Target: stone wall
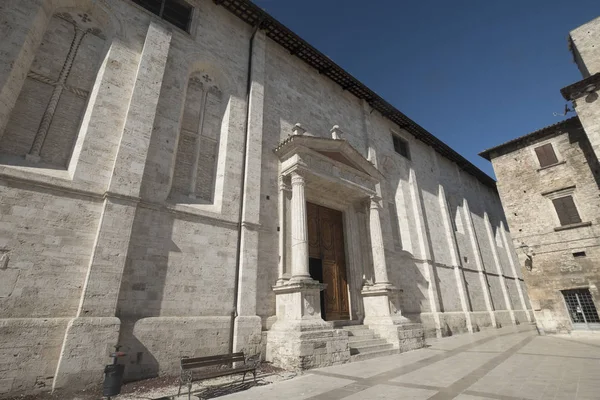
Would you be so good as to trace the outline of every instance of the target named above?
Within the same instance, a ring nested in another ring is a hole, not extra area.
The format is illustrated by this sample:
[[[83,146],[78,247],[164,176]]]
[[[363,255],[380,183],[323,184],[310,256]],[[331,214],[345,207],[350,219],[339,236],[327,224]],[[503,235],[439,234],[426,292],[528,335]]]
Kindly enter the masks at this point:
[[[522,282],[509,263],[515,256],[510,244],[497,194],[372,109],[259,33],[254,35],[249,106],[246,97],[251,28],[210,0],[193,0],[195,10],[189,33],[181,31],[128,0],[31,0],[0,3],[0,76],[0,356],[10,361],[0,369],[0,396],[72,387],[79,388],[99,383],[112,346],[118,342],[124,346],[127,380],[176,373],[180,355],[214,355],[230,349],[232,309],[237,308],[234,348],[253,353],[260,345],[261,331],[272,325],[276,303],[271,289],[278,277],[280,221],[276,203],[280,193],[278,160],[272,151],[299,121],[311,136],[330,137],[331,126],[340,125],[348,142],[384,173],[382,226],[390,278],[401,291],[401,309],[411,320],[423,322],[427,335],[451,334],[494,325],[495,317],[511,322],[506,299],[515,311],[525,308],[513,286]],[[347,251],[353,319],[363,317],[359,286],[373,276],[367,209],[360,207],[346,214],[344,222],[361,239],[360,246]],[[392,130],[409,142],[411,161],[393,152]],[[74,53],[72,49],[74,24],[87,31]],[[234,305],[236,270],[239,266],[239,287]],[[37,160],[36,136],[44,138]],[[61,77],[65,65],[71,63],[69,74]],[[246,193],[240,193],[242,179],[246,181]],[[242,256],[237,265],[238,237]],[[199,117],[204,101],[204,120]]]
[[[600,32],[600,17],[599,17],[585,24],[584,24],[570,32],[571,46],[571,51],[576,62],[584,78],[593,74],[600,72],[600,48],[599,44]]]
[[[598,200],[598,184],[600,176],[593,150],[584,130],[575,120],[564,127],[551,130],[547,135],[506,151],[492,159],[498,180],[498,187],[513,234],[514,245],[519,248],[519,265],[525,266],[526,260],[531,270],[524,269],[528,291],[539,327],[547,332],[562,332],[572,330],[572,325],[560,290],[587,287],[595,298],[599,295],[597,287],[599,274],[598,263],[598,221],[600,214]],[[573,197],[582,221],[592,225],[556,231],[560,224],[551,200],[542,194],[574,186]],[[535,153],[534,148],[547,143],[552,144],[560,164],[540,169]],[[585,257],[577,258],[572,253],[585,251]],[[531,260],[527,259],[526,252],[531,256]],[[508,291],[515,292],[510,285]]]

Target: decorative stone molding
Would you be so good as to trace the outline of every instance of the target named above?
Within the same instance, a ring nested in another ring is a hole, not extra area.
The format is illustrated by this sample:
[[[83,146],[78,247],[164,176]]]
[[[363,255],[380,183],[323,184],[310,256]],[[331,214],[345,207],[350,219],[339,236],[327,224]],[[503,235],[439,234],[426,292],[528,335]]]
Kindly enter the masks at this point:
[[[343,138],[343,132],[338,125],[334,125],[330,131],[332,136],[332,139],[337,140],[342,140]]]
[[[303,134],[306,133],[306,130],[302,127],[300,123],[296,123],[292,129],[292,135],[299,136],[305,135]]]

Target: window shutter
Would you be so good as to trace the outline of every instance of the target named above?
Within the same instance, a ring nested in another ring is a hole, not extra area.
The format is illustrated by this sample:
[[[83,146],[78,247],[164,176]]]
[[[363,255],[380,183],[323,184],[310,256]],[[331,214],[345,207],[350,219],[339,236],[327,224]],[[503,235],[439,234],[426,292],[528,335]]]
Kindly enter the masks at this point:
[[[553,145],[549,143],[542,146],[535,148],[535,151],[539,161],[541,167],[552,165],[557,163],[558,161],[557,157],[552,146]]]
[[[581,220],[573,200],[572,196],[567,196],[552,200],[561,224],[562,226],[581,222]]]

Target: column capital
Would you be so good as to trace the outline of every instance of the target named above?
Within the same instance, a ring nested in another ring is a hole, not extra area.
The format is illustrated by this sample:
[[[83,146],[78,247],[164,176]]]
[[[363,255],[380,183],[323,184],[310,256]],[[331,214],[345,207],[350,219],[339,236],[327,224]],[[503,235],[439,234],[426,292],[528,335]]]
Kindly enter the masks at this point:
[[[382,199],[380,196],[376,195],[372,195],[370,196],[369,197],[370,202],[369,200],[370,209],[372,210],[377,209],[378,211],[381,205],[380,203]]]
[[[291,182],[292,186],[300,186],[298,185],[304,186],[305,184],[305,178],[302,174],[297,171],[293,171],[290,175],[291,175]]]
[[[286,181],[285,176],[281,175],[278,178],[278,187],[280,191],[291,191],[291,186],[286,183]]]

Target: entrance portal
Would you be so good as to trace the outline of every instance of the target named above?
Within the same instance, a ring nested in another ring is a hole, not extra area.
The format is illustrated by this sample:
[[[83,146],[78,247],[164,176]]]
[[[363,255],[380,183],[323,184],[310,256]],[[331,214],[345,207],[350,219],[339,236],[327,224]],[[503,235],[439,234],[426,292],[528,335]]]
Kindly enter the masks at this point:
[[[349,320],[349,309],[344,244],[342,212],[334,210],[307,202],[308,235],[309,243],[310,271],[311,277],[319,282],[327,284],[327,288],[322,293],[321,305],[323,320]]]

